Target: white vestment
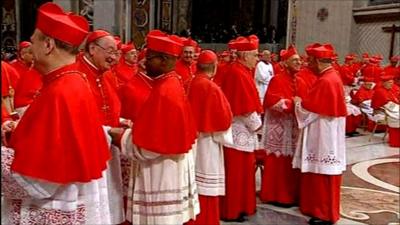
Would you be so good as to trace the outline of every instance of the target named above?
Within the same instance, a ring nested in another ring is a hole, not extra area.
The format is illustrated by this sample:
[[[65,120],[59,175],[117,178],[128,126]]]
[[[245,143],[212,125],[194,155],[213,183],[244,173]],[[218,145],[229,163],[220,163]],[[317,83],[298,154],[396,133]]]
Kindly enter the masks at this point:
[[[121,148],[122,154],[126,155],[133,159],[135,167],[131,173],[130,187],[128,193],[127,220],[138,225],[157,224],[164,225],[169,224],[173,225],[185,223],[191,219],[195,219],[200,210],[198,195],[195,179],[195,170],[193,150],[191,150],[187,153],[174,155],[164,155],[156,153],[140,148],[132,143],[132,134],[131,129],[127,129],[123,135],[121,142]],[[196,149],[196,144],[194,144],[192,149]]]
[[[296,116],[300,130],[301,128],[301,136],[298,143],[293,160],[293,168],[300,168],[302,173],[310,172],[313,173],[329,175],[339,175],[346,170],[346,160],[345,137],[345,117],[332,117],[324,116],[308,111],[301,106],[301,104],[296,104],[295,109]]]
[[[218,196],[225,195],[225,173],[224,164],[223,145],[227,143],[232,143],[232,132],[230,127],[227,131],[220,132],[206,133],[200,133],[198,139],[197,143],[195,167],[196,169],[196,180],[199,194],[207,196]]]
[[[389,101],[389,102],[385,104],[382,108],[384,111],[387,117],[387,123],[389,127],[394,128],[400,128],[400,109],[399,104]]]
[[[109,187],[110,179],[109,175],[111,175],[109,169],[104,170],[101,178],[84,183],[57,184],[24,176],[17,173],[11,172],[10,168],[14,157],[14,150],[3,146],[1,148],[2,172],[2,224],[19,224],[23,225],[28,224],[86,224],[90,225],[95,224],[103,225],[120,223],[125,218],[115,218],[121,215],[111,215],[117,211],[119,199],[115,199],[113,192]]]
[[[261,103],[263,103],[264,97],[270,81],[272,77],[274,74],[272,63],[268,63],[268,64],[263,61],[261,61],[257,64],[255,72],[255,82]]]
[[[259,114],[254,112],[247,115],[233,116],[232,129],[233,143],[226,143],[225,146],[241,151],[248,152],[252,152],[257,149],[258,145],[258,140],[256,131],[262,124],[261,118]]]

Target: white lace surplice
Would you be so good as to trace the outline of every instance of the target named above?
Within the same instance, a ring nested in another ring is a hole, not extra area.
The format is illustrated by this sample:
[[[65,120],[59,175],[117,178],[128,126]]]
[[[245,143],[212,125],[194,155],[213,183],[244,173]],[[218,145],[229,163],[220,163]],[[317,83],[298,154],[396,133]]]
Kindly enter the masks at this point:
[[[233,118],[232,127],[233,144],[227,143],[226,142],[225,146],[236,149],[236,150],[248,152],[252,152],[257,149],[258,143],[257,135],[256,131],[262,124],[260,116],[255,112],[246,115],[240,116],[236,116]]]
[[[113,224],[120,223],[121,219],[115,220],[112,217],[112,212],[111,207],[117,208],[118,206],[109,202],[114,202],[113,197],[109,195],[108,184],[108,170],[103,171],[102,178],[85,183],[73,183],[66,185],[62,185],[34,179],[11,172],[10,167],[14,158],[14,151],[13,149],[2,146],[2,210],[2,224],[103,224]]]
[[[300,104],[296,104],[295,112],[299,127],[302,129],[298,144],[295,153],[293,160],[293,168],[300,168],[303,173],[307,172],[330,175],[339,175],[346,170],[345,139],[345,117],[326,117],[308,111],[302,108]]]

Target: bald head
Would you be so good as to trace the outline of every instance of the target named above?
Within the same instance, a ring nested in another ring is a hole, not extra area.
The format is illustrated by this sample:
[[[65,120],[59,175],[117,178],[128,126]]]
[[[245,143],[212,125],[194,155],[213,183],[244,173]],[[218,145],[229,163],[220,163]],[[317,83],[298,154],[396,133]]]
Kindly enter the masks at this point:
[[[261,59],[262,61],[270,63],[271,61],[271,52],[269,50],[266,50],[262,51]]]

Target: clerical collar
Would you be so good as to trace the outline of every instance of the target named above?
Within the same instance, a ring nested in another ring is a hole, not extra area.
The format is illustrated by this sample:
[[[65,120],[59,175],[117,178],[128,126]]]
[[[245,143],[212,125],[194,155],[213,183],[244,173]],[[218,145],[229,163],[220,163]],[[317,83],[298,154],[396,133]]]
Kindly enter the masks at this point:
[[[327,67],[320,72],[318,73],[321,74],[330,69],[334,67],[331,66],[329,66]]]
[[[99,71],[99,69],[85,56],[87,55],[83,55],[83,57],[84,61],[94,69],[97,71]]]

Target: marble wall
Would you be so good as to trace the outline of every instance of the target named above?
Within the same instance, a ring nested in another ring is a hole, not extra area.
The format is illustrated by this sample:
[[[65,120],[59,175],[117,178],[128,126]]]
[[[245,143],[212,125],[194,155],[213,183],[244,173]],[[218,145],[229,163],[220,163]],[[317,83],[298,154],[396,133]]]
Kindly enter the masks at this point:
[[[308,0],[306,1],[296,0],[296,21],[297,19],[296,30],[295,43],[298,49],[302,53],[304,53],[304,49],[307,44],[314,42],[324,43],[328,42],[332,43],[340,57],[347,53],[350,46],[351,32],[351,26],[353,1],[333,0],[326,1],[316,0]],[[318,15],[325,18],[319,18]]]

